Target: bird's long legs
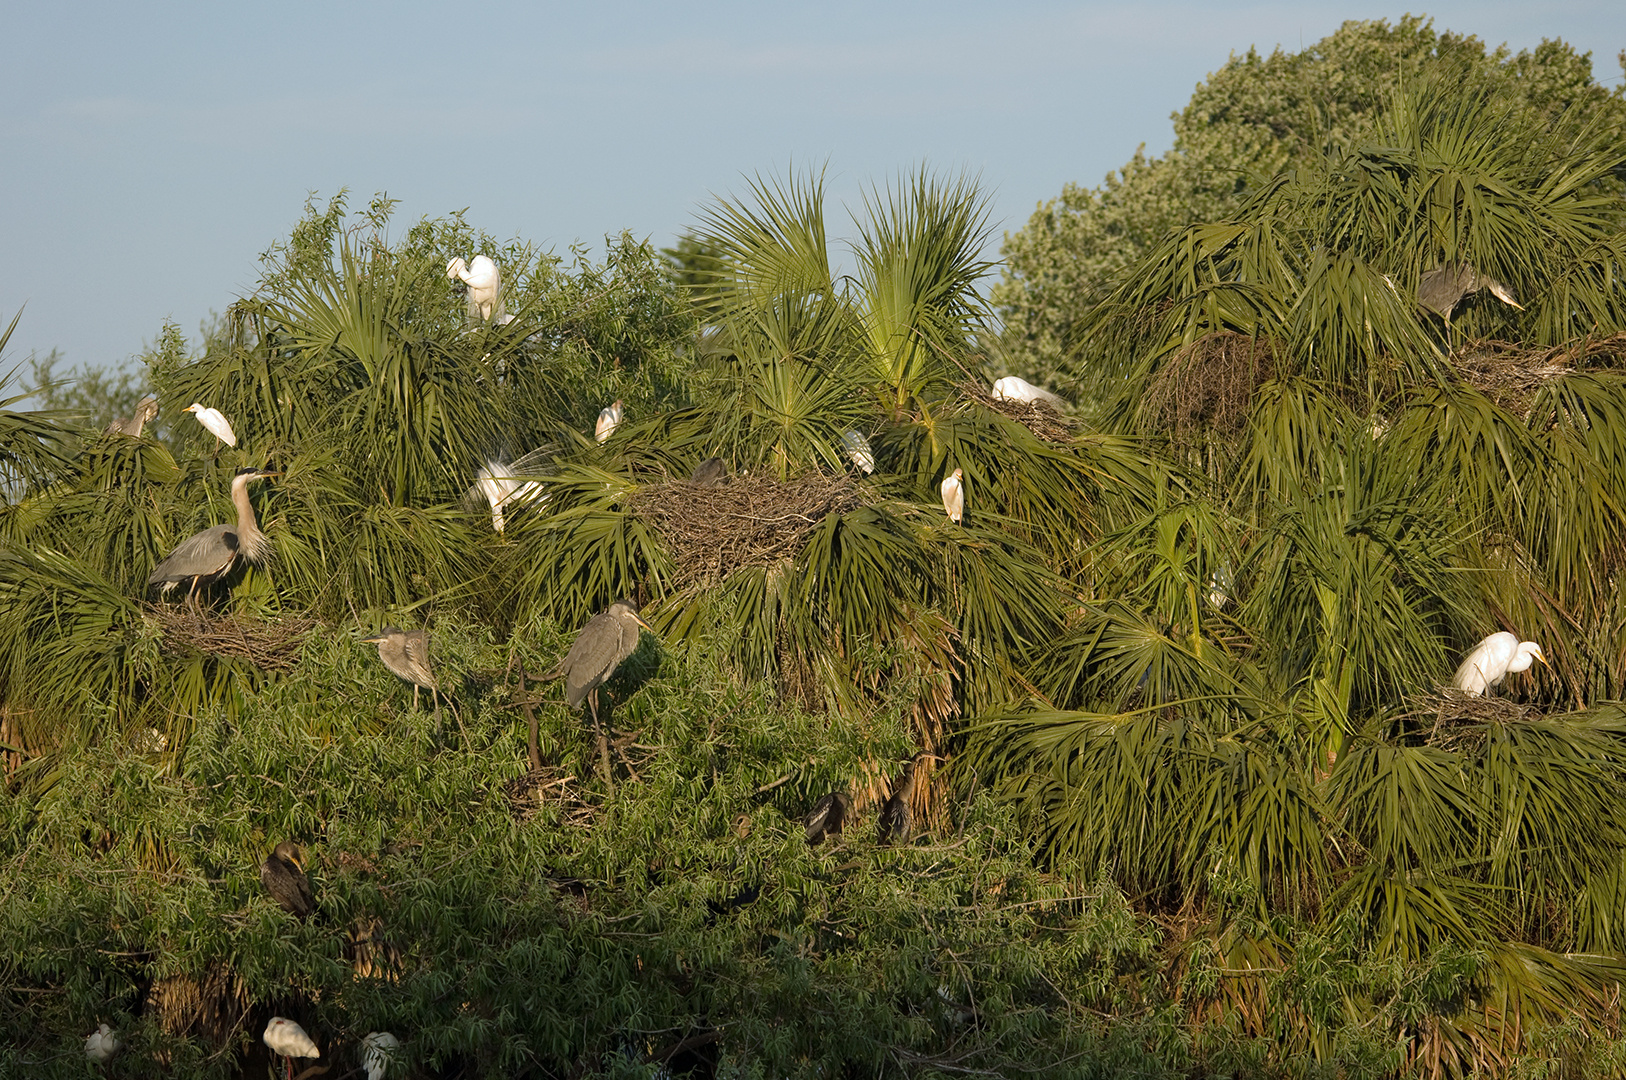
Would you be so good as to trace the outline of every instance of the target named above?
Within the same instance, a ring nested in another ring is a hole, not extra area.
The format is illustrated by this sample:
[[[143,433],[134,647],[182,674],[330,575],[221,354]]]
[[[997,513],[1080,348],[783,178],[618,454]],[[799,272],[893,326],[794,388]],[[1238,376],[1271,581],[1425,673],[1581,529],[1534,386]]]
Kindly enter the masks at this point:
[[[612,794],[615,788],[609,753],[609,724],[607,719],[601,720],[597,709],[598,689],[594,688],[589,695],[589,705],[592,713],[601,767],[608,788]]]

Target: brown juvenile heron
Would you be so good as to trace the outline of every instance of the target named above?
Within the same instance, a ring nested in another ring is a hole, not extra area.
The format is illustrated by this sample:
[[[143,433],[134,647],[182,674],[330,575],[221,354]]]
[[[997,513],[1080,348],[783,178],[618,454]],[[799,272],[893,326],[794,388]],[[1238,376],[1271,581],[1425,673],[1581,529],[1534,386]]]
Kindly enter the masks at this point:
[[[828,836],[839,836],[842,832],[845,819],[851,808],[851,799],[843,793],[836,792],[825,795],[816,802],[813,808],[803,819],[806,841],[811,846],[817,846]]]
[[[713,487],[725,485],[730,480],[726,464],[720,457],[709,457],[700,462],[691,475],[689,484],[699,487]]]
[[[144,426],[155,418],[158,412],[158,404],[155,397],[149,395],[139,399],[132,417],[114,420],[104,431],[109,435],[122,435],[139,438],[143,432]]]
[[[166,594],[183,582],[190,582],[188,599],[194,599],[200,586],[225,576],[240,558],[259,565],[271,552],[271,545],[260,529],[246,491],[251,481],[278,476],[282,474],[250,467],[239,470],[232,481],[230,493],[238,515],[236,524],[220,524],[196,533],[181,543],[153,569],[147,581],[148,587],[157,586]]]
[[[380,659],[391,672],[414,686],[413,710],[417,711],[419,704],[419,689],[429,689],[432,695],[438,732],[441,719],[438,697],[438,684],[430,664],[430,640],[424,630],[404,631],[394,626],[387,626],[377,634],[360,640],[364,642],[378,645]]]
[[[308,879],[303,870],[303,853],[297,845],[290,841],[281,841],[260,866],[260,878],[265,888],[283,909],[301,919],[307,918],[317,909]]]
[[[877,838],[879,843],[886,844],[896,841],[907,844],[912,837],[914,820],[911,802],[917,779],[917,767],[926,760],[946,761],[939,755],[923,750],[915,754],[906,765],[902,774],[889,797],[883,804],[879,814],[877,826]]]
[[[598,736],[601,758],[607,781],[610,776],[608,741],[597,711],[598,689],[637,648],[641,629],[651,629],[639,614],[636,606],[631,600],[621,599],[614,602],[606,611],[594,616],[584,627],[556,671],[566,679],[566,702],[572,710],[578,709],[584,699],[588,702]]]

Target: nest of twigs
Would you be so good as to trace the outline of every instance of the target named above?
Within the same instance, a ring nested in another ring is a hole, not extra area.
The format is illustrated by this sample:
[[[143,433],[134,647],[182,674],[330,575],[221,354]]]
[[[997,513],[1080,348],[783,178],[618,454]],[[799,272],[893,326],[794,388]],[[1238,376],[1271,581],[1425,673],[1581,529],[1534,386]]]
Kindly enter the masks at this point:
[[[1204,428],[1226,436],[1238,434],[1246,423],[1255,389],[1275,376],[1276,367],[1270,341],[1230,331],[1210,334],[1175,352],[1151,379],[1141,405],[1142,420],[1157,430],[1183,436]]]
[[[1410,710],[1398,719],[1409,730],[1423,734],[1425,743],[1455,753],[1474,754],[1483,746],[1488,725],[1526,722],[1540,718],[1541,710],[1500,697],[1471,695],[1454,688],[1442,688],[1410,699]]]
[[[315,620],[306,618],[285,618],[274,622],[200,613],[186,605],[158,605],[147,606],[147,613],[161,630],[164,650],[176,655],[195,650],[210,655],[243,659],[266,671],[287,672],[295,668],[304,639],[320,625]]]
[[[961,398],[1002,414],[1028,428],[1035,436],[1044,441],[1058,443],[1068,442],[1075,434],[1077,425],[1047,402],[1025,402],[993,397],[987,388],[975,383],[963,383],[959,389]]]
[[[1526,347],[1506,342],[1490,340],[1467,344],[1455,359],[1458,372],[1463,379],[1504,408],[1521,416],[1525,416],[1535,395],[1545,383],[1579,368],[1626,368],[1626,334],[1617,334],[1603,339],[1584,339],[1557,347]]]
[[[861,505],[857,489],[848,477],[814,473],[783,482],[765,478],[741,477],[718,487],[699,487],[683,482],[650,485],[638,493],[632,509],[660,534],[675,567],[679,587],[714,586],[741,569],[773,565],[795,557],[808,533],[828,514],[846,512]]]

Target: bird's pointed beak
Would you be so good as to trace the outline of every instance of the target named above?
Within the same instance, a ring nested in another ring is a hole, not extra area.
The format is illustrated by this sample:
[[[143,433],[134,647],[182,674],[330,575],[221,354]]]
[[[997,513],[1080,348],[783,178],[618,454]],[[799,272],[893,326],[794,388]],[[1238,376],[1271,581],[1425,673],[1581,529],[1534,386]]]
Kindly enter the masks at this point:
[[[653,629],[641,616],[642,615],[635,614],[635,619],[640,626],[646,630],[649,630],[652,634],[656,632]]]

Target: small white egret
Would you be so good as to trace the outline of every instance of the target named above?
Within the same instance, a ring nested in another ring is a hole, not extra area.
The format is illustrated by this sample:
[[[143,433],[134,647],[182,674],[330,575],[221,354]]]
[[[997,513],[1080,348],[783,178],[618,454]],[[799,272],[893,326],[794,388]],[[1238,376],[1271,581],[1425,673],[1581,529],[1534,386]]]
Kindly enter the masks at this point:
[[[962,469],[956,468],[941,484],[940,492],[944,507],[950,520],[957,524],[962,522],[965,500],[965,494]]]
[[[1231,603],[1234,584],[1234,576],[1228,564],[1222,564],[1209,574],[1206,581],[1208,602],[1215,608],[1222,610]]]
[[[1486,637],[1468,653],[1454,675],[1453,682],[1460,689],[1472,696],[1484,695],[1491,687],[1500,685],[1508,674],[1524,672],[1536,661],[1548,665],[1540,645],[1529,641],[1522,642],[1511,632],[1497,632]]]
[[[447,278],[463,280],[467,287],[468,318],[470,322],[488,322],[494,319],[501,325],[510,321],[504,313],[501,297],[501,274],[496,262],[484,255],[477,255],[466,265],[461,257],[455,257],[448,263]]]
[[[598,416],[595,428],[595,437],[597,442],[602,443],[610,437],[621,422],[623,417],[623,399],[617,399],[614,403],[601,411]]]
[[[231,446],[236,447],[237,438],[230,424],[221,412],[213,408],[203,406],[200,402],[194,402],[183,411],[193,414],[200,424],[216,436],[219,441]]]
[[[114,1031],[105,1023],[100,1023],[97,1030],[85,1038],[85,1052],[88,1059],[99,1064],[106,1062],[116,1054],[121,1045]]]
[[[282,1017],[272,1017],[263,1034],[263,1041],[278,1055],[284,1058],[289,1080],[292,1078],[292,1061],[293,1057],[308,1058],[320,1058],[320,1052],[314,1042],[301,1026],[295,1022]]]
[[[1027,403],[1043,403],[1059,410],[1065,407],[1067,402],[1059,396],[1032,384],[1016,376],[1008,376],[993,382],[992,395],[995,399]]]
[[[863,434],[855,430],[848,430],[841,435],[842,447],[854,466],[867,475],[875,472],[875,456],[870,443]]]
[[[391,1064],[398,1060],[401,1044],[393,1034],[386,1032],[371,1032],[362,1039],[361,1057],[368,1080],[382,1080]]]

